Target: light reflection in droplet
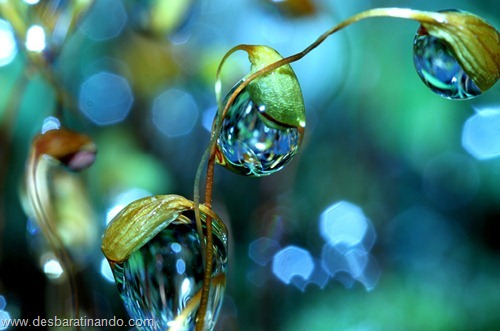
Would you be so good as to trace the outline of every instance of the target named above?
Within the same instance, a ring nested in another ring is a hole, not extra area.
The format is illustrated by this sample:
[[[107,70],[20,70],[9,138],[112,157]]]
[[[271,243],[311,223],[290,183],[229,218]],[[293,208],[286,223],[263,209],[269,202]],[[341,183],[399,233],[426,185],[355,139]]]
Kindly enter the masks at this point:
[[[133,97],[131,89],[127,80],[120,76],[107,72],[101,72],[92,76],[85,81],[80,88],[79,101],[79,107],[82,113],[97,125],[108,125],[120,122],[126,118],[131,108],[133,101]]]
[[[50,117],[45,118],[43,123],[41,133],[43,134],[51,130],[57,130],[61,127],[60,122],[58,118],[52,116],[48,116]]]
[[[189,94],[183,91],[175,89],[171,89],[161,94],[154,102],[152,111],[153,121],[159,130],[169,137],[178,137],[190,133],[195,124],[198,117],[198,107],[193,97]]]
[[[500,156],[500,105],[495,106],[478,110],[476,114],[470,117],[464,124],[462,135],[462,145],[471,155],[480,160],[485,160],[495,158]]]
[[[26,37],[26,42],[25,42],[27,50],[35,52],[40,52],[44,50],[46,46],[46,38],[44,28],[38,25],[33,25],[27,30]]]
[[[171,245],[171,249],[176,253],[178,253],[182,250],[182,246],[180,244],[176,243],[172,243]]]
[[[28,218],[26,226],[28,233],[32,235],[38,234],[40,232],[40,228],[36,220],[32,219],[33,218]]]
[[[0,18],[0,67],[7,65],[12,62],[15,57],[17,53],[17,46],[15,38],[13,29],[9,22],[8,22]]]
[[[114,38],[120,35],[127,21],[127,15],[124,7],[122,1],[118,0],[101,0],[95,2],[86,16],[80,27],[91,39],[98,41],[108,40],[109,39]]]
[[[184,261],[185,260],[179,259],[176,262],[176,269],[178,274],[184,274],[184,273],[186,269],[186,265]]]
[[[294,246],[288,246],[276,253],[273,260],[272,270],[275,276],[283,282],[289,284],[293,278],[297,276],[307,280],[314,270],[314,261],[308,250]]]
[[[214,119],[216,115],[217,111],[217,107],[215,106],[214,106],[204,110],[202,114],[202,124],[205,129],[209,132],[211,132]]]
[[[272,239],[263,237],[253,241],[249,246],[249,256],[253,261],[262,266],[264,266],[272,259],[274,255],[280,248],[280,246],[278,242]]]
[[[104,279],[111,283],[113,283],[115,282],[111,268],[106,258],[101,259],[100,272]]]

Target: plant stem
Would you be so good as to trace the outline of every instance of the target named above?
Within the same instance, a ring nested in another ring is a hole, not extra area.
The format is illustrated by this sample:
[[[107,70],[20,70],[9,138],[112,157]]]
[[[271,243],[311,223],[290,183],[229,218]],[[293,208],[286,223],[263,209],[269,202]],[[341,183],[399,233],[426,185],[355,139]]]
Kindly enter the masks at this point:
[[[35,148],[31,153],[29,160],[26,179],[27,183],[27,191],[30,202],[35,214],[36,219],[50,246],[61,266],[67,274],[72,305],[72,314],[74,318],[79,318],[78,290],[76,282],[76,277],[71,258],[64,245],[52,221],[54,217],[53,213],[50,207],[51,204],[43,201],[43,196],[50,196],[46,177],[52,165],[48,164],[51,160],[44,159],[42,154],[41,156]]]
[[[206,175],[205,196],[205,205],[209,208],[211,208],[215,162],[216,142],[221,130],[222,122],[231,106],[238,95],[254,80],[280,67],[297,61],[301,59],[325,41],[329,36],[342,29],[352,24],[367,18],[380,17],[391,17],[416,20],[420,22],[445,22],[445,16],[439,13],[397,8],[375,8],[354,15],[328,30],[321,35],[312,43],[302,51],[275,62],[247,76],[232,93],[222,108],[220,74],[223,65],[229,56],[236,51],[241,50],[248,52],[250,46],[244,44],[235,46],[225,54],[217,70],[215,88],[216,95],[219,112],[214,122],[210,142],[198,169],[195,185],[195,212],[198,227],[201,228],[201,221],[199,224],[199,209],[197,212],[199,200],[199,180],[201,176],[201,172],[204,162],[208,159]],[[202,331],[204,326],[204,319],[206,315],[212,268],[212,256],[213,256],[211,219],[208,215],[206,222],[205,273],[200,305],[197,316],[197,320],[196,331]]]

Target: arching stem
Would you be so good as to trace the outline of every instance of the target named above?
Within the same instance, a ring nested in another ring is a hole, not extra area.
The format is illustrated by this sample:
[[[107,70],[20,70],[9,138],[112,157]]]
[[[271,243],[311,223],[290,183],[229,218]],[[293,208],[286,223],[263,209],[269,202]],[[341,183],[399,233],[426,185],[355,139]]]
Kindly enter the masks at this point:
[[[199,211],[199,187],[202,170],[206,161],[207,163],[205,185],[205,205],[211,209],[213,190],[213,184],[215,164],[216,142],[220,134],[222,122],[231,106],[238,95],[254,80],[280,67],[300,60],[326,40],[329,36],[342,29],[352,24],[367,18],[378,17],[391,17],[415,20],[421,22],[445,22],[445,16],[439,13],[397,8],[375,8],[354,15],[328,30],[321,35],[312,43],[302,51],[275,62],[247,76],[238,86],[227,99],[224,106],[222,105],[221,92],[222,88],[220,78],[221,71],[224,64],[231,54],[239,50],[249,52],[250,45],[238,45],[229,50],[224,56],[219,65],[216,75],[215,91],[216,95],[218,110],[217,116],[214,120],[210,142],[202,158],[196,175],[194,191],[195,215],[200,238],[203,235]],[[197,315],[196,331],[203,331],[209,296],[212,270],[213,243],[212,233],[211,218],[207,216],[206,223],[205,267],[203,287],[201,295],[200,306]]]
[[[64,245],[53,223],[54,215],[49,203],[43,201],[43,196],[49,196],[47,180],[47,176],[51,166],[45,158],[34,148],[29,158],[26,177],[27,185],[28,197],[38,223],[58,261],[60,262],[63,269],[67,274],[70,292],[72,307],[72,314],[74,318],[79,318],[78,289],[76,280],[76,276],[71,258]]]

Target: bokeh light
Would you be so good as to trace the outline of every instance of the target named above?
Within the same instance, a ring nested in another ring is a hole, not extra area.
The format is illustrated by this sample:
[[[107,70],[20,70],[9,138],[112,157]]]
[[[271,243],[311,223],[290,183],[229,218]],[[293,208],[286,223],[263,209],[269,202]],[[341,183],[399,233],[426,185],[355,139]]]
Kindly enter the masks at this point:
[[[329,207],[320,215],[320,232],[326,242],[335,245],[339,243],[345,244],[349,246],[354,246],[362,242],[366,250],[370,250],[375,240],[375,234],[370,222],[365,216],[360,207],[346,201],[341,201]]]
[[[310,277],[314,269],[314,261],[309,251],[299,247],[291,245],[284,248],[276,253],[273,258],[272,271],[276,277],[286,284],[290,283],[294,277],[300,277],[306,280]]]
[[[119,36],[126,24],[127,19],[127,15],[124,7],[122,1],[118,0],[99,0],[94,3],[85,19],[80,26],[83,31],[92,39],[98,41],[104,41]]]
[[[35,52],[42,52],[46,47],[46,35],[43,27],[38,25],[33,25],[27,30],[26,37],[25,45],[27,50]]]
[[[0,20],[0,67],[7,65],[12,62],[15,57],[17,53],[17,46],[13,30],[11,24],[1,18]]]
[[[198,107],[194,99],[189,93],[176,89],[170,89],[159,96],[154,102],[152,112],[153,121],[157,128],[168,137],[179,137],[190,133],[196,123],[198,116]]]
[[[249,257],[259,265],[264,266],[270,261],[271,261],[274,255],[280,248],[279,243],[275,240],[263,237],[255,240],[249,245]]]
[[[64,271],[63,271],[62,267],[57,259],[53,258],[47,258],[43,263],[43,270],[49,279],[56,279],[60,278]],[[41,258],[44,259],[44,257]]]
[[[470,117],[464,124],[462,136],[462,142],[463,146],[471,155],[480,160],[485,160],[495,158],[500,156],[500,105],[489,107],[477,110],[477,113]]]
[[[90,77],[84,81],[80,88],[79,101],[79,108],[82,113],[97,125],[108,125],[115,124],[124,120],[129,113],[134,99],[128,81],[123,77],[107,72],[100,72]]]
[[[0,310],[0,330],[7,330],[8,328],[8,326],[6,326],[11,319],[11,318],[10,314],[6,311],[2,310]]]
[[[370,255],[370,251],[373,246],[376,239],[376,234],[370,221],[364,214],[360,207],[347,201],[340,201],[327,208],[320,216],[320,232],[326,242],[321,253],[321,262],[324,269],[328,272],[331,277],[336,279],[342,283],[347,287],[351,287],[354,281],[357,280],[363,284],[368,291],[374,288],[380,274],[378,267],[374,258]]]
[[[48,117],[43,120],[42,128],[41,133],[43,134],[51,130],[55,130],[59,129],[61,125],[59,119],[55,117],[51,116]]]

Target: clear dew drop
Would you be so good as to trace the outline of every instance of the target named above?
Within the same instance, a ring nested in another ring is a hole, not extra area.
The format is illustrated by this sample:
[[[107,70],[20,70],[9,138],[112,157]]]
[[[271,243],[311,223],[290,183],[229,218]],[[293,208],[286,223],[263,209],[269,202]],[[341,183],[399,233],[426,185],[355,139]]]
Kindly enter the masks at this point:
[[[414,39],[413,50],[415,67],[421,79],[432,91],[441,96],[448,99],[463,100],[473,98],[483,93],[476,85],[463,69],[447,46],[437,38],[428,34],[426,30],[421,25]]]
[[[196,321],[196,315],[200,302],[204,271],[202,257],[202,249],[197,231],[193,212],[186,212],[175,221],[122,263],[111,263],[112,269],[116,284],[130,317],[137,320],[154,319],[154,326],[145,326],[139,330],[194,330]],[[227,236],[224,226],[213,219],[214,251],[212,281],[205,324],[205,329],[210,331],[214,328],[224,295],[227,263]]]
[[[218,152],[217,162],[229,169],[240,174],[259,177],[269,175],[282,169],[293,157],[297,153],[302,137],[303,130],[295,127],[287,127],[274,122],[266,113],[266,107],[255,103],[249,91],[245,88],[235,99],[223,121],[220,134],[217,142]],[[228,95],[238,86],[237,84]]]

